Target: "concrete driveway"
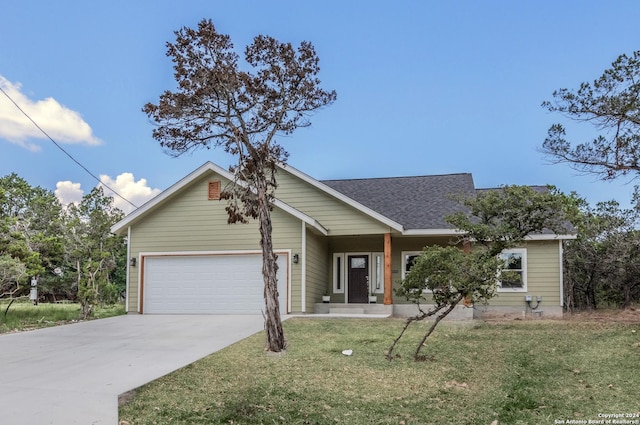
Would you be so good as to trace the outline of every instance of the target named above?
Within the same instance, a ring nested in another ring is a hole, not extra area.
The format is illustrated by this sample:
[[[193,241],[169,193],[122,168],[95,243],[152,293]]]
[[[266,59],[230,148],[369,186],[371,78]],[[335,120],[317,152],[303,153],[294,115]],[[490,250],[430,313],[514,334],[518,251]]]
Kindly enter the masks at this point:
[[[144,384],[253,334],[263,329],[263,316],[237,316],[127,315],[21,333],[0,335],[0,423],[14,425],[67,424],[117,424],[117,399],[118,395]]]

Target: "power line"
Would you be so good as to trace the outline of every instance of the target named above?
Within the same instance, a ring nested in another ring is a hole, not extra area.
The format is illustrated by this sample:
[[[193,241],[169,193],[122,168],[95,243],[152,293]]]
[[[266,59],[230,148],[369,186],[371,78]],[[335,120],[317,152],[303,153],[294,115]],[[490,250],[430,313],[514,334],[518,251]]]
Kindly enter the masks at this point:
[[[34,125],[39,130],[59,149],[87,173],[96,180],[99,184],[104,186],[116,195],[134,207],[135,208],[139,207],[133,203],[103,182],[95,175],[63,148],[30,117],[4,90],[1,86],[0,91],[15,105],[17,109],[25,115]]]

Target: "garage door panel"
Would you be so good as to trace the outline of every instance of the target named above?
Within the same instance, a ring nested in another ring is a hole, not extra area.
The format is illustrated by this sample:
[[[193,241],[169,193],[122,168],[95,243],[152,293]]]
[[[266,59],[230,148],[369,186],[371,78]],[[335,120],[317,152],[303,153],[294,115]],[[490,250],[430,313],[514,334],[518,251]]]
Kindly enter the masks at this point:
[[[240,255],[145,256],[143,288],[144,292],[143,313],[174,314],[260,314],[264,309],[264,292],[262,274],[262,255],[248,254]],[[286,289],[287,278],[286,255],[280,255],[278,259],[278,286],[281,311],[286,312]]]

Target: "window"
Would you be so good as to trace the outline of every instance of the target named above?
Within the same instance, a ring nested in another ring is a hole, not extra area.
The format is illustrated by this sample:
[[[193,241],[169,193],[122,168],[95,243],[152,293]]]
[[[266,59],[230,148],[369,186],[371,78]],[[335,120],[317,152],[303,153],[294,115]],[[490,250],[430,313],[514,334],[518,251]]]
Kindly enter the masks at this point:
[[[409,271],[410,271],[416,259],[420,254],[419,250],[412,252],[402,252],[403,263],[402,274],[402,279],[404,279]]]
[[[366,267],[366,258],[358,257],[352,257],[354,258],[350,258],[351,263],[350,267],[352,268],[350,269],[365,269]]]
[[[333,254],[333,293],[344,293],[344,253]]]
[[[527,292],[527,253],[526,249],[512,249],[503,251],[500,255],[500,258],[504,261],[504,265],[503,276],[500,275],[499,290],[505,292]],[[508,270],[508,277],[504,272]]]
[[[404,279],[414,264],[417,258],[421,253],[421,251],[410,251],[406,252],[402,252],[403,265],[402,272],[402,279]],[[425,293],[431,293],[431,290],[425,288],[422,292]],[[428,282],[428,278],[425,282],[426,283]]]
[[[384,293],[384,253],[372,253],[373,258],[372,267],[372,271],[371,275],[373,276],[372,286],[370,289],[372,293]]]

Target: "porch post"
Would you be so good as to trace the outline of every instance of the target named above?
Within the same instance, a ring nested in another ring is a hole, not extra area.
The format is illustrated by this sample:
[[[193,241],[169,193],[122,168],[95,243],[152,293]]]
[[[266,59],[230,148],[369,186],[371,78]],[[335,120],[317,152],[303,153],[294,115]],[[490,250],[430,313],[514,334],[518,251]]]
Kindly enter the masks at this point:
[[[389,305],[393,304],[392,289],[392,261],[391,257],[392,247],[391,233],[385,233],[384,238],[384,302],[383,300],[384,305]]]

